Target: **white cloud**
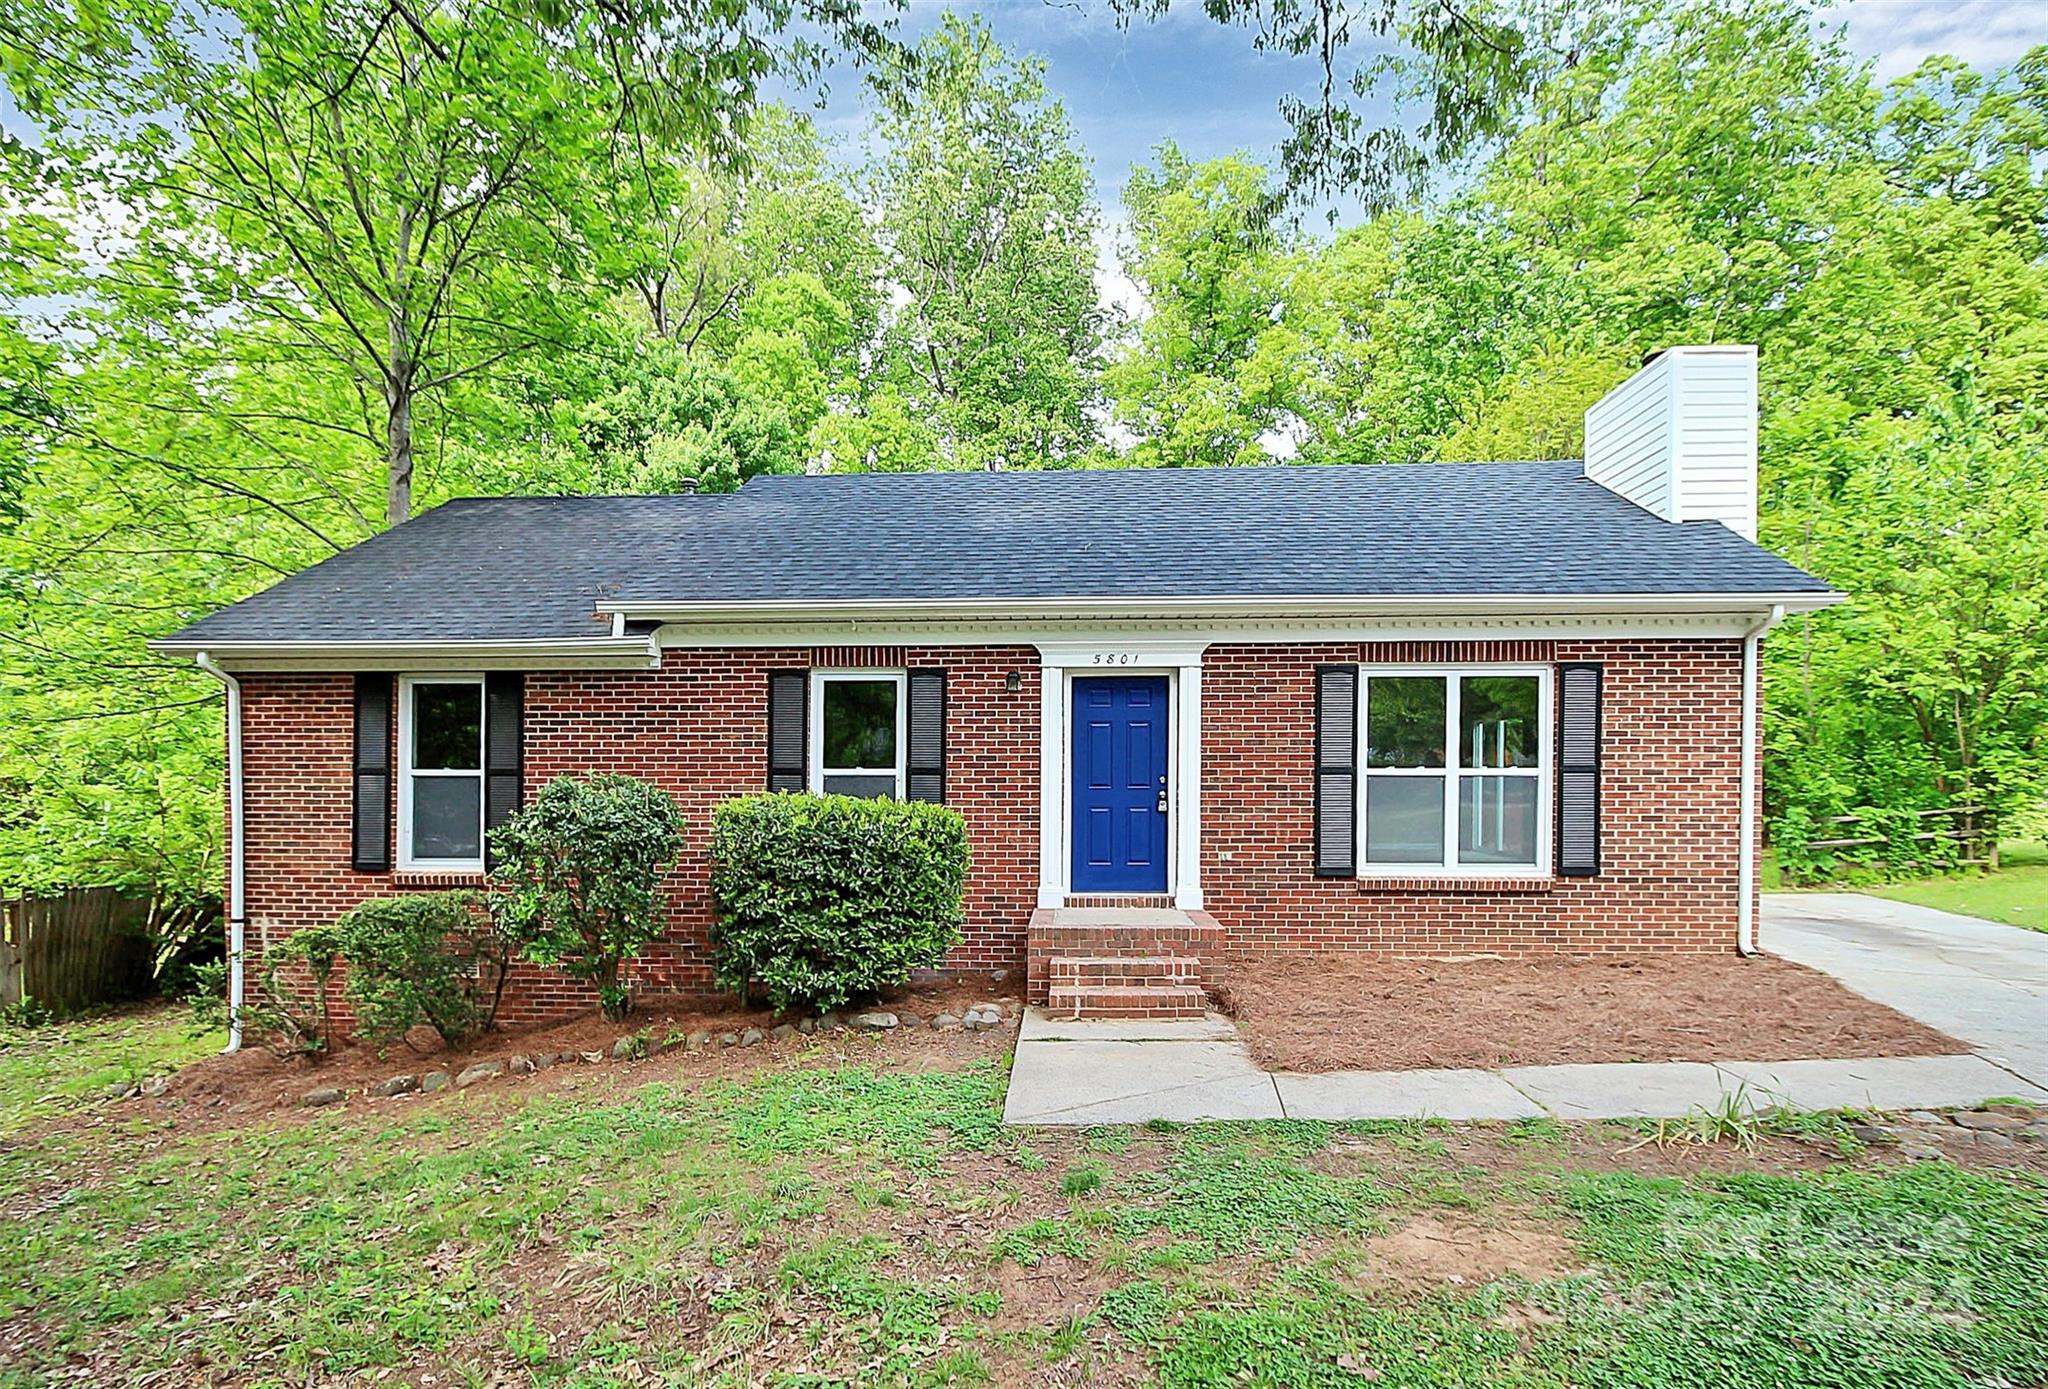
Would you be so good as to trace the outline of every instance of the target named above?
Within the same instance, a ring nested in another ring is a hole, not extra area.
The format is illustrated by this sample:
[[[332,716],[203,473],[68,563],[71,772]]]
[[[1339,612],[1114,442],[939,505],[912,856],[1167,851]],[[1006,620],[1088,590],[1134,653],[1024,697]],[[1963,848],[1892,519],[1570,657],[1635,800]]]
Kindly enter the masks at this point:
[[[1857,54],[1874,59],[1876,79],[1885,82],[1909,72],[1927,56],[1937,53],[1951,54],[1982,70],[2009,65],[2034,44],[2048,43],[2048,6],[2029,0],[1850,0],[1820,17],[1823,24],[1846,23],[1848,44]]]
[[[1141,288],[1124,269],[1121,252],[1129,243],[1129,216],[1120,208],[1109,208],[1096,232],[1094,278],[1099,300],[1105,307],[1125,321],[1136,323],[1149,313],[1149,306]]]

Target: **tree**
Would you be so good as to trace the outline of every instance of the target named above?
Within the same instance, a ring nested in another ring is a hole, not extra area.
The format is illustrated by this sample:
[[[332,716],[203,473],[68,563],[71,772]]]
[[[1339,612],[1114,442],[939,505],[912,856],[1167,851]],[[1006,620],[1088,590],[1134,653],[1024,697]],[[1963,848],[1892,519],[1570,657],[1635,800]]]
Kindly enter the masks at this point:
[[[1466,217],[1390,213],[1324,240],[1268,216],[1267,175],[1240,155],[1192,165],[1170,146],[1161,148],[1158,167],[1135,170],[1125,199],[1133,211],[1133,244],[1126,263],[1150,310],[1105,372],[1116,420],[1136,435],[1132,463],[1177,466],[1258,463],[1283,458],[1320,464],[1426,459],[1476,392],[1495,381],[1535,338],[1556,326],[1545,272],[1528,264],[1510,242]]]
[[[878,120],[879,155],[868,174],[886,258],[885,272],[903,301],[885,320],[879,347],[881,380],[913,411],[933,421],[945,467],[1057,466],[1078,461],[1096,437],[1089,408],[1094,401],[1104,318],[1093,279],[1097,215],[1090,198],[1088,172],[1064,112],[1045,92],[1042,63],[1005,54],[982,23],[950,16],[918,47],[915,88],[887,105]],[[865,468],[872,460],[865,455],[834,460],[837,467]]]
[[[1849,604],[1822,623],[1807,618],[1813,641],[1801,651],[1803,694],[1785,699],[1786,731],[1828,731],[1838,751],[1865,757],[1870,733],[1917,750],[1918,774],[1890,763],[1884,771],[1906,782],[1887,797],[1874,796],[1870,773],[1850,774],[1837,788],[1848,795],[1800,797],[1822,812],[1868,804],[1924,804],[1926,788],[1940,804],[1977,806],[2008,816],[2037,801],[2048,787],[2041,740],[2048,735],[2048,646],[2040,637],[2048,618],[2048,426],[2035,412],[2000,420],[1964,380],[1916,419],[1864,416],[1830,446],[1851,456],[1837,494],[1808,512],[1810,562],[1851,595]],[[1797,670],[1780,661],[1781,680]]]
[[[1241,155],[1194,164],[1170,141],[1157,150],[1157,165],[1134,168],[1123,194],[1133,237],[1124,259],[1126,270],[1145,296],[1149,311],[1105,374],[1116,419],[1139,436],[1133,461],[1146,465],[1193,465],[1260,461],[1259,438],[1279,422],[1269,402],[1247,400],[1235,381],[1282,302],[1287,277],[1283,265],[1292,242],[1274,217],[1265,171]]]
[[[37,130],[32,142],[0,139],[9,197],[0,201],[0,700],[0,877],[17,891],[103,882],[195,897],[219,890],[220,687],[185,664],[150,659],[141,643],[316,561],[435,499],[469,491],[586,491],[594,467],[576,428],[579,408],[617,388],[639,338],[618,312],[617,244],[634,234],[595,193],[636,169],[625,149],[736,180],[759,152],[749,120],[763,80],[812,78],[830,49],[864,64],[890,50],[885,31],[830,0],[781,0],[745,9],[699,0],[584,7],[417,11],[398,0],[164,7],[138,0],[86,8],[28,0],[0,14],[0,68]],[[790,377],[788,324],[769,322],[747,369]],[[775,236],[742,218],[739,238],[781,256],[808,233],[792,219]],[[859,222],[848,200],[813,224]],[[829,264],[859,281],[858,251]]]
[[[1206,0],[1204,10],[1217,24],[1251,31],[1255,49],[1316,58],[1322,73],[1318,90],[1309,98],[1288,94],[1279,103],[1290,132],[1280,147],[1280,176],[1273,199],[1300,202],[1347,195],[1376,213],[1422,195],[1429,180],[1523,128],[1532,117],[1555,112],[1574,72],[1611,66],[1625,50],[1631,6],[1617,0]],[[1111,0],[1122,23],[1153,21],[1167,14],[1170,0]],[[1374,118],[1390,110],[1393,117],[1375,125]]]
[[[690,357],[672,344],[653,345],[631,363],[628,376],[617,389],[583,407],[578,418],[579,437],[591,456],[591,486],[597,490],[656,493],[733,491],[747,479],[765,473],[801,471],[802,436],[785,407],[772,396],[751,391],[736,371],[718,368]]]
[[[31,113],[45,120],[84,184],[110,191],[139,219],[123,276],[143,292],[134,307],[159,329],[164,319],[231,317],[255,326],[245,370],[284,358],[321,363],[378,407],[387,525],[411,514],[417,414],[425,397],[514,355],[569,342],[584,314],[578,299],[588,240],[606,231],[579,195],[586,169],[606,166],[632,175],[676,162],[628,158],[656,142],[697,147],[716,166],[733,161],[761,79],[778,66],[779,37],[794,20],[817,25],[862,58],[882,51],[880,33],[829,0],[741,8],[706,0],[659,0],[599,7],[411,10],[402,0],[252,0],[228,14],[135,2],[76,23],[67,6],[36,6],[1,33]],[[241,34],[241,44],[220,44],[216,23]],[[814,44],[790,49],[815,63]]]

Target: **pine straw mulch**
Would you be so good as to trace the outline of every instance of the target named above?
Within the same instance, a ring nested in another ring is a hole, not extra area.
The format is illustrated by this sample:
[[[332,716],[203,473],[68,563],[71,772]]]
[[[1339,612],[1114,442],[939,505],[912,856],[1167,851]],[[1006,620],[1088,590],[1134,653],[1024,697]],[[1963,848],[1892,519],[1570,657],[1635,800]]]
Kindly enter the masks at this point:
[[[1965,1044],[1855,993],[1820,972],[1765,953],[1746,958],[1731,952],[1724,955],[1485,957],[1406,959],[1362,955],[1265,957],[1224,965],[1211,989],[1220,1007],[1232,1014],[1255,1060],[1268,1069],[1303,1072],[1504,1066],[1635,1061],[1779,1060],[1949,1054],[1970,1050]]]

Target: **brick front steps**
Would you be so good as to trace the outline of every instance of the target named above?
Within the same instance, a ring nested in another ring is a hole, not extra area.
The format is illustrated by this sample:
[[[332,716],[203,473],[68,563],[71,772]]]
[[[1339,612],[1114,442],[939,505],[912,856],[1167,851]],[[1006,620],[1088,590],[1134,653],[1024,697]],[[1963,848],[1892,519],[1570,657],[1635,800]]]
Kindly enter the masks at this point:
[[[1222,929],[1208,914],[1161,907],[1043,908],[1032,915],[1028,948],[1027,999],[1044,1005],[1055,1018],[1199,1019],[1207,1010],[1207,961],[1220,951]]]
[[[1047,1007],[1052,1016],[1067,1018],[1200,1018],[1206,1011],[1207,998],[1201,984],[1201,963],[1196,957],[1180,955],[1055,955],[1050,962],[1051,981]]]

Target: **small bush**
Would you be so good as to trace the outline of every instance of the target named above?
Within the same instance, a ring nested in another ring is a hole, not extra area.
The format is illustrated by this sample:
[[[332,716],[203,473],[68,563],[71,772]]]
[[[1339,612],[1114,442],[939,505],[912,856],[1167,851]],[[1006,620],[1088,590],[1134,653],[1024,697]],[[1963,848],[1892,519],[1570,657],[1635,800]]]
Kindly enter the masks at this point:
[[[825,1010],[906,980],[913,969],[935,965],[958,940],[970,847],[960,814],[943,806],[831,796],[771,794],[739,798],[721,805],[714,816],[711,883],[717,916],[713,931],[714,970],[719,983],[746,998],[757,981],[779,1011],[798,1004]]]
[[[661,935],[666,925],[661,877],[680,851],[684,819],[671,798],[658,788],[628,776],[606,772],[583,782],[561,777],[540,790],[533,803],[490,834],[499,862],[492,879],[501,890],[492,903],[504,933],[534,962],[558,967],[595,985],[606,1018],[621,1019],[630,1011],[630,995],[622,979],[622,964]]]
[[[336,924],[346,971],[346,987],[362,1038],[379,1046],[403,1039],[415,1026],[429,1026],[448,1047],[463,1044],[488,1029],[495,1017],[512,950],[475,893],[450,892],[375,899],[348,911]]]
[[[265,954],[266,964],[254,996],[245,1000],[243,1008],[243,1033],[279,1057],[300,1056],[315,1059],[333,1050],[334,1039],[331,1017],[331,992],[342,944],[339,930],[332,925],[299,929]],[[291,976],[302,969],[308,982],[303,986]]]
[[[230,1023],[229,1004],[227,996],[230,979],[228,962],[222,960],[193,966],[187,973],[184,988],[178,996],[189,1011],[191,1029],[196,1033],[227,1029]]]

